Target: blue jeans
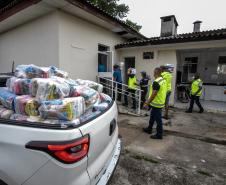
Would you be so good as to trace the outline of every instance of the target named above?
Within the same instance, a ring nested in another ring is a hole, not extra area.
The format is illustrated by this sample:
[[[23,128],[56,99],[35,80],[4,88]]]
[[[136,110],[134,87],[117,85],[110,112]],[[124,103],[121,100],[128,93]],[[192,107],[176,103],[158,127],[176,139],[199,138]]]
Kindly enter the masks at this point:
[[[152,107],[151,109],[151,113],[149,123],[149,128],[151,131],[156,120],[157,126],[157,132],[156,136],[158,137],[162,137],[163,133],[163,129],[162,116],[162,110],[163,109],[159,108]]]

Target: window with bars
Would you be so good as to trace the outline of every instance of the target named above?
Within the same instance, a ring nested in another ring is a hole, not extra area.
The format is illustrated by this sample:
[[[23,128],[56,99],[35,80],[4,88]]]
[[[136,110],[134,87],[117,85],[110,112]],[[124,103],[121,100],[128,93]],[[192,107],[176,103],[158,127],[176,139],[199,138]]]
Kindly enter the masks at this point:
[[[219,56],[218,62],[217,71],[218,74],[222,74],[226,75],[226,56]]]

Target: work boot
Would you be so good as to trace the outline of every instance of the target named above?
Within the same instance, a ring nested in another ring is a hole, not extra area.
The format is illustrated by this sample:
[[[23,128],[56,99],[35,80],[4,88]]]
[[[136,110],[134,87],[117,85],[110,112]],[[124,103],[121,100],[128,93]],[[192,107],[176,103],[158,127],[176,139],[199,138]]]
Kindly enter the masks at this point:
[[[201,113],[205,112],[204,111],[204,109],[202,109],[198,112]]]
[[[152,130],[151,129],[147,127],[148,128],[143,128],[143,132],[148,133],[146,134],[151,134],[152,132]]]
[[[149,137],[152,139],[163,139],[162,136],[153,135]]]
[[[187,110],[187,111],[184,112],[186,113],[192,113],[192,111],[191,110]]]

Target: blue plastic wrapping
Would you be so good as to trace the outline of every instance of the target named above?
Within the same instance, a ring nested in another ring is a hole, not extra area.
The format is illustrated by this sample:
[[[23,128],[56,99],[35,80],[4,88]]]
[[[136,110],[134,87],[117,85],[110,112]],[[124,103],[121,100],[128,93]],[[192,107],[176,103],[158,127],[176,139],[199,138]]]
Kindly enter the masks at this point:
[[[10,91],[11,91],[17,95],[28,95],[32,92],[30,92],[31,88],[31,79],[25,79],[14,77],[12,77],[8,79],[6,85]]]
[[[13,110],[14,110],[14,100],[16,97],[17,96],[6,88],[2,87],[0,87],[0,101],[3,106],[8,109]]]
[[[26,78],[30,79],[37,78],[48,78],[52,76],[53,72],[51,68],[49,67],[39,67],[35,65],[31,64],[27,65],[18,65],[16,68],[15,72],[15,76],[19,78]]]

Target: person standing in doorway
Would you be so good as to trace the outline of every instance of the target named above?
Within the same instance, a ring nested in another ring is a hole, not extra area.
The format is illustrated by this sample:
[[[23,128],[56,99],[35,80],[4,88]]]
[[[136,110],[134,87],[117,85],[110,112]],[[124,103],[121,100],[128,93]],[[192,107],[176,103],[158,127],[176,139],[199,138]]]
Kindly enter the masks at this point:
[[[169,119],[168,115],[169,109],[169,105],[170,97],[172,90],[172,73],[168,70],[168,66],[166,65],[167,66],[162,66],[160,67],[162,71],[161,75],[163,78],[164,79],[165,79],[167,87],[166,99],[165,104],[165,113],[163,117],[165,119]]]
[[[114,72],[113,73],[113,79],[115,83],[116,81],[116,84],[113,84],[117,86],[117,92],[118,90],[117,95],[117,101],[121,102],[122,85],[122,77],[121,70],[119,65],[115,64],[113,67]],[[115,98],[115,93],[114,95],[114,100]]]
[[[135,99],[137,84],[137,79],[135,75],[136,75],[136,70],[132,68],[129,68],[127,74],[129,78],[128,79],[128,88],[126,92],[125,93],[124,97],[125,103],[122,105],[127,106],[128,106],[128,95],[131,94],[133,103],[132,109],[136,109],[136,99]]]
[[[148,84],[150,79],[146,72],[145,71],[141,71],[141,75],[142,77],[140,81],[140,89],[142,90],[141,93],[141,108],[142,108],[146,100],[146,98],[148,90]]]
[[[194,79],[192,82],[191,89],[191,95],[190,106],[188,110],[187,109],[186,113],[192,113],[193,109],[194,102],[196,103],[200,110],[199,113],[203,113],[204,111],[204,110],[199,100],[200,100],[200,96],[202,95],[202,89],[203,83],[201,79],[200,78],[199,74],[195,74]]]
[[[144,108],[148,109],[150,104],[151,108],[151,112],[150,116],[149,125],[147,128],[143,128],[143,131],[149,134],[153,133],[152,132],[153,126],[156,121],[157,125],[157,132],[156,134],[151,136],[152,139],[162,139],[163,135],[163,131],[162,114],[162,108],[164,108],[165,104],[166,95],[167,89],[166,81],[162,78],[161,73],[161,69],[159,68],[155,68],[154,73],[154,77],[155,79],[153,83],[150,88],[151,92],[151,95],[144,105]]]

